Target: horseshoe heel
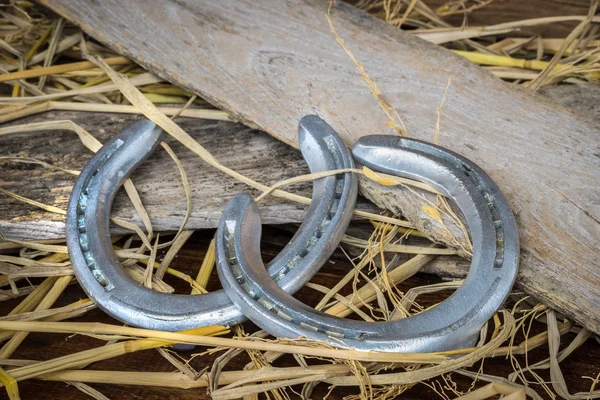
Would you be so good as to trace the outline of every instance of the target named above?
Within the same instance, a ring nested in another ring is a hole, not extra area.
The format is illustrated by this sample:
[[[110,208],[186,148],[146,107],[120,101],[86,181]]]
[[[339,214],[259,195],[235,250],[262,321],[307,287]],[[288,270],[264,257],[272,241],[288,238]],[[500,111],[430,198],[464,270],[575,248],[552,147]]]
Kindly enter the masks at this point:
[[[518,234],[513,214],[499,189],[486,173],[473,163],[461,156],[443,148],[416,140],[390,136],[368,136],[360,139],[353,148],[353,154],[362,164],[379,171],[428,183],[455,202],[463,215],[469,229],[473,246],[473,256],[470,271],[462,286],[452,295],[434,308],[402,320],[372,323],[338,318],[312,309],[281,290],[265,271],[260,258],[260,218],[253,200],[246,196],[237,196],[226,208],[217,232],[217,264],[219,276],[227,294],[249,319],[274,336],[293,338],[301,336],[363,351],[426,352],[449,350],[474,345],[481,327],[500,307],[510,292],[517,274],[519,251]]]
[[[246,319],[222,290],[200,295],[167,294],[153,291],[133,281],[123,270],[112,247],[109,229],[110,211],[116,192],[125,179],[157,148],[163,132],[150,121],[140,121],[130,126],[103,146],[82,171],[72,191],[68,206],[66,229],[69,254],[77,279],[89,297],[108,314],[128,324],[150,329],[176,331],[211,325],[231,325]],[[356,177],[350,172],[314,180],[312,197],[318,200],[311,203],[302,226],[281,253],[269,266],[269,271],[285,291],[294,292],[309,280],[336,247],[348,224],[356,197]],[[353,168],[354,164],[348,150],[330,127],[316,117],[305,117],[299,125],[300,147],[311,172]]]

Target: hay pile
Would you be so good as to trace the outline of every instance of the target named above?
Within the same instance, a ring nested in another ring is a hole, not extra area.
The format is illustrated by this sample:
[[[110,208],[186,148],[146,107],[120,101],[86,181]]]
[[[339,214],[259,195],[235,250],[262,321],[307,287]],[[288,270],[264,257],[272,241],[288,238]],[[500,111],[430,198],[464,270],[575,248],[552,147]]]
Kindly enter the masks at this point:
[[[184,388],[197,395],[208,392],[216,399],[255,398],[260,392],[278,400],[328,391],[331,398],[344,394],[346,398],[389,399],[420,386],[443,398],[482,399],[500,394],[513,399],[553,397],[576,399],[600,397],[597,376],[588,377],[589,391],[571,394],[561,369],[561,362],[592,338],[592,334],[517,290],[483,331],[477,347],[448,352],[425,354],[377,354],[335,349],[323,344],[304,340],[274,340],[249,324],[231,329],[212,327],[177,333],[160,332],[95,322],[85,318],[96,307],[88,298],[59,306],[61,296],[74,281],[64,242],[46,243],[5,239],[0,256],[0,300],[16,304],[9,313],[1,317],[0,381],[11,399],[19,398],[19,383],[30,379],[67,382],[96,400],[108,398],[88,383]],[[14,1],[0,10],[0,51],[4,96],[0,101],[0,123],[51,110],[141,114],[161,119],[168,132],[210,165],[262,192],[305,204],[310,200],[284,191],[285,185],[314,179],[315,175],[306,175],[268,187],[224,166],[177,125],[176,117],[228,120],[228,113],[214,109],[200,98],[165,82],[87,37],[75,26],[26,1]],[[597,82],[600,77],[600,51],[595,3],[566,38],[511,37],[519,27],[556,22],[545,18],[481,27],[450,27],[441,17],[453,14],[466,15],[492,1],[452,2],[434,10],[422,1],[361,1],[356,6],[434,43],[443,44],[500,77],[533,90],[559,83]],[[458,250],[434,247],[422,235],[394,216],[360,213],[373,222],[369,228],[352,229],[343,241],[343,250],[353,268],[337,277],[337,285],[328,287],[313,282],[306,286],[320,294],[317,308],[333,315],[360,318],[369,321],[403,318],[433,307],[460,285],[460,281],[425,283],[413,275],[441,254],[456,254]],[[214,242],[207,239],[202,263],[192,276],[176,268],[175,258],[194,233],[184,228],[191,211],[191,195],[185,172],[175,153],[164,143],[164,147],[178,165],[188,204],[187,215],[176,235],[154,234],[150,219],[131,180],[127,192],[145,226],[140,227],[114,219],[116,223],[133,233],[115,239],[118,255],[132,277],[157,291],[174,292],[174,280],[190,294],[205,293],[214,282]],[[14,357],[31,332],[44,332],[50,342],[60,333],[84,335],[106,342],[101,346],[42,361],[26,360]],[[168,360],[173,372],[152,372],[152,366],[135,371],[98,370],[93,363],[156,348],[150,357]],[[71,130],[90,151],[97,151],[102,144],[76,123],[65,121],[0,127],[0,136],[32,131]],[[354,171],[386,185],[411,185],[420,190],[430,189],[420,183],[383,176],[366,169]],[[77,176],[78,172],[31,156],[27,158],[3,157],[1,163],[32,163]],[[27,198],[1,187],[2,194],[62,216],[65,210]],[[511,366],[512,374],[499,375],[484,368],[485,362],[494,357]],[[200,344],[197,354],[177,353],[168,347],[174,343]],[[453,213],[443,197],[429,209],[432,217]],[[402,119],[385,101],[380,104],[402,134]],[[378,99],[378,87],[363,74]],[[568,347],[560,347],[561,338],[569,341]],[[468,255],[470,248],[462,248],[459,254]]]

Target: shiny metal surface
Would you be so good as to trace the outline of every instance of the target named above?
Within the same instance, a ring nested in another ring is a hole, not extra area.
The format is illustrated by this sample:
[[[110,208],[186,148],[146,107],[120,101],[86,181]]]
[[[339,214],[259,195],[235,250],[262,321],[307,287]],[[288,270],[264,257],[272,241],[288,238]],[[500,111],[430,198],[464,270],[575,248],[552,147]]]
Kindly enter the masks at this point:
[[[518,234],[514,217],[499,189],[486,173],[473,163],[459,155],[440,147],[416,140],[392,136],[368,136],[360,139],[353,148],[353,156],[363,164],[375,170],[428,183],[445,195],[458,206],[469,229],[473,246],[473,256],[470,271],[464,283],[454,294],[434,308],[408,318],[389,322],[369,322],[349,320],[331,316],[308,307],[280,289],[265,271],[260,255],[260,218],[255,203],[247,196],[236,196],[226,208],[217,232],[217,267],[222,284],[227,294],[248,318],[274,336],[293,338],[301,336],[363,351],[416,352],[440,351],[473,346],[483,325],[500,307],[510,292],[517,274],[519,253]]]
[[[154,150],[161,140],[162,130],[149,121],[140,121],[130,126],[103,146],[82,171],[72,191],[67,212],[67,241],[70,257],[77,279],[88,295],[97,305],[113,317],[132,325],[152,329],[175,331],[216,324],[231,325],[246,319],[222,291],[198,295],[167,294],[153,291],[133,281],[122,268],[112,247],[109,232],[110,211],[115,194],[124,181]],[[295,292],[308,281],[333,252],[348,224],[355,203],[357,186],[356,178],[351,172],[314,180],[313,201],[306,214],[306,219],[290,242],[267,269],[284,291]],[[332,129],[317,117],[305,117],[299,124],[301,151],[312,173],[354,167],[350,153]]]

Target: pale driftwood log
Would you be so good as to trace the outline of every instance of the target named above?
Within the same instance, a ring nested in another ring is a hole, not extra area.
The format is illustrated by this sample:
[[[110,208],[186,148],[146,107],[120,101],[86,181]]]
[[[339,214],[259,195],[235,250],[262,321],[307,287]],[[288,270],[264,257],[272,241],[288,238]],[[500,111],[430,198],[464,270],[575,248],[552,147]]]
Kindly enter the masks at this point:
[[[66,207],[75,176],[34,164],[26,164],[3,160],[5,156],[32,157],[61,168],[80,170],[93,154],[80,143],[74,133],[66,131],[46,131],[0,136],[0,165],[2,188],[39,202],[63,209]],[[256,180],[269,185],[294,176],[310,173],[299,151],[262,132],[231,122],[178,118],[177,122],[224,164]],[[164,150],[160,149],[131,176],[151,219],[154,231],[176,231],[183,221],[186,209],[186,200],[179,172],[175,164]],[[226,204],[236,193],[247,192],[255,196],[260,193],[206,164],[198,157],[167,136],[166,140],[177,154],[187,173],[192,195],[192,214],[186,226],[187,229],[203,229],[216,227]],[[37,240],[64,238],[64,216],[48,212],[0,194],[0,232],[10,239]],[[53,112],[19,120],[11,125],[57,120],[71,120],[84,128],[103,143],[141,116],[118,114],[99,114],[83,112]],[[263,222],[270,224],[295,223],[302,221],[306,207],[300,204],[285,201],[269,196],[260,203]],[[113,216],[144,226],[124,192],[120,190],[113,208]],[[291,185],[287,190],[310,197],[312,184]],[[357,205],[360,209],[377,212],[374,206],[363,200]],[[115,225],[113,233],[123,233]]]
[[[227,165],[267,184],[309,172],[299,152],[264,133],[235,123],[178,118],[177,122],[188,132]],[[161,150],[133,175],[137,186],[143,194],[143,202],[148,208],[155,231],[174,231],[179,228],[186,208],[178,170],[168,156]],[[175,141],[167,137],[167,141],[176,151],[186,170],[193,194],[193,212],[186,227],[190,229],[208,229],[217,227],[223,207],[232,196],[240,191],[248,191],[253,194],[257,193],[205,164]],[[78,170],[92,157],[71,132],[44,131],[35,133],[24,133],[0,137],[0,157],[32,157],[61,168]],[[0,158],[3,188],[44,204],[65,209],[74,177],[61,171],[45,168],[40,165],[19,163]],[[3,195],[0,198],[0,229],[8,238],[27,240],[47,240],[64,238],[64,218]],[[140,117],[126,114],[102,114],[79,112],[56,111],[15,121],[9,125],[23,124],[57,120],[72,120],[103,142]],[[561,105],[575,109],[599,120],[600,87],[567,85],[544,88],[543,95]],[[265,224],[300,223],[306,207],[268,197],[260,204]],[[122,192],[117,196],[112,215],[142,226],[141,220]],[[310,184],[300,184],[289,188],[292,192],[310,196]],[[375,208],[359,199],[359,209],[376,212]],[[389,203],[390,210],[397,207],[392,196]],[[446,276],[458,277],[462,275],[446,271]],[[124,232],[114,225],[114,233]],[[364,185],[371,184],[365,180]]]
[[[267,184],[309,172],[299,152],[262,132],[234,123],[178,118],[177,122],[196,139],[228,166]],[[149,211],[155,231],[176,231],[181,224],[186,207],[178,170],[168,156],[161,150],[133,175],[137,186],[143,194],[143,201]],[[242,191],[259,194],[205,164],[175,141],[167,137],[167,141],[176,151],[186,170],[193,194],[193,211],[186,228],[191,229],[209,229],[217,226],[223,208],[232,195]],[[32,157],[61,168],[78,170],[92,157],[71,132],[46,131],[34,133],[24,133],[0,137],[0,157]],[[3,188],[44,204],[65,209],[74,177],[60,171],[39,166],[0,159]],[[48,240],[64,238],[64,218],[3,195],[0,198],[0,229],[8,238],[26,240]],[[101,114],[82,112],[55,111],[14,121],[11,125],[62,120],[72,120],[103,142],[140,117],[126,114]],[[559,104],[574,109],[599,120],[600,88],[592,85],[582,86],[567,85],[544,88],[543,95]],[[268,197],[261,204],[261,213],[266,224],[300,223],[306,207]],[[122,192],[117,196],[112,215],[141,226],[141,221],[125,196]],[[289,188],[292,192],[310,196],[310,184],[300,184]],[[376,212],[375,208],[359,198],[359,209]],[[389,201],[389,208],[394,210],[396,206],[394,196]],[[446,271],[446,276],[458,277],[462,275]],[[124,233],[118,227],[114,226],[114,233]],[[371,185],[365,179],[363,185]],[[443,275],[443,270],[434,270]]]
[[[597,183],[600,162],[597,146],[597,131],[591,123],[530,93],[515,89],[448,51],[410,36],[346,4],[337,3],[333,11],[333,23],[348,46],[403,117],[411,136],[432,140],[437,117],[436,112],[449,77],[453,78],[441,124],[441,143],[467,156],[490,173],[506,195],[518,219],[522,243],[522,266],[518,284],[552,306],[566,313],[596,332],[600,332],[600,281],[598,243],[600,235],[600,196]],[[362,135],[392,132],[384,126],[387,120],[347,55],[335,41],[325,18],[327,2],[292,0],[284,2],[236,0],[198,2],[187,0],[161,2],[159,7],[140,0],[106,1],[45,0],[46,4],[62,15],[79,24],[94,37],[161,76],[198,93],[248,125],[260,128],[295,146],[297,120],[306,113],[320,114],[350,143]],[[425,227],[428,234],[439,240],[440,227],[421,212],[412,212],[411,204],[421,201],[419,196],[405,193],[395,201],[408,219]],[[379,189],[371,188],[368,195],[381,204]]]

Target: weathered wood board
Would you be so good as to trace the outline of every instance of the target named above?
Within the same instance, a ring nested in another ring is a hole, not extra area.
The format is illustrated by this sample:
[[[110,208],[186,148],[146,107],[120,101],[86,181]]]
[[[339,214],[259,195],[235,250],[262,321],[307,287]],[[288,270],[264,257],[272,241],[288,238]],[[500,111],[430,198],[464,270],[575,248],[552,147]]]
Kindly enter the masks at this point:
[[[449,77],[452,81],[441,121],[440,143],[467,156],[486,170],[503,190],[518,219],[522,244],[522,266],[519,281],[522,287],[596,332],[600,332],[600,255],[597,250],[600,236],[600,212],[598,131],[593,124],[524,90],[517,90],[443,48],[429,44],[396,29],[344,3],[337,3],[333,10],[332,21],[339,34],[382,91],[384,96],[402,115],[411,136],[432,140],[439,105]],[[159,6],[139,0],[115,1],[44,0],[45,4],[82,27],[89,34],[161,76],[199,94],[216,105],[231,112],[240,121],[263,130],[294,146],[297,121],[305,114],[319,114],[329,122],[349,144],[362,135],[393,132],[383,126],[388,121],[348,56],[335,40],[325,17],[328,2],[293,0],[284,2],[233,0],[196,2],[187,0],[161,2]],[[417,208],[418,196],[400,192],[393,201],[409,220],[425,228],[432,221]],[[370,187],[367,194],[379,204],[391,206],[378,188]],[[435,238],[435,223],[427,232]]]
[[[583,84],[579,85],[560,85],[548,86],[541,88],[540,93],[545,98],[570,109],[581,115],[581,117],[590,119],[598,127],[600,127],[600,85],[596,84]]]
[[[16,134],[0,137],[0,170],[2,174],[2,187],[30,199],[65,210],[74,176],[34,164],[22,164],[1,157],[32,157],[61,168],[78,170],[92,157],[71,132],[45,131],[41,132]],[[306,165],[298,151],[261,132],[236,123],[207,121],[180,117],[176,121],[197,140],[229,166],[267,184],[308,172]],[[185,168],[193,193],[193,212],[186,227],[190,229],[205,229],[216,228],[223,208],[229,198],[240,191],[257,192],[206,165],[175,141],[166,137],[167,142],[175,149]],[[185,203],[177,169],[167,155],[160,151],[133,175],[137,185],[144,194],[142,199],[149,209],[155,231],[176,231],[185,213]],[[64,239],[64,217],[48,212],[0,194],[0,230],[9,238],[27,240]],[[22,119],[3,126],[60,120],[71,120],[91,133],[101,141],[105,141],[126,126],[142,117],[125,114],[104,114],[63,111],[56,111]],[[600,122],[600,85],[566,85],[545,87],[541,94],[557,103],[581,112]],[[305,207],[280,201],[273,197],[268,197],[260,204],[264,222],[269,224],[298,223],[302,221]],[[142,226],[141,221],[123,193],[117,197],[112,215]],[[309,196],[311,191],[309,183],[292,186],[287,190]],[[359,209],[377,212],[375,207],[359,198]],[[113,226],[115,233],[120,233],[119,227]]]
[[[269,184],[310,172],[299,151],[266,134],[236,123],[185,118],[178,118],[177,122],[200,143],[226,165],[256,180]],[[160,149],[134,173],[133,179],[151,219],[154,231],[176,231],[183,221],[186,209],[186,200],[179,172],[175,164],[164,150]],[[167,136],[166,140],[177,154],[187,173],[192,195],[192,215],[186,225],[187,229],[215,228],[227,203],[235,193],[246,192],[256,195],[261,194],[206,164],[195,155]],[[93,154],[81,144],[74,133],[65,131],[45,131],[0,137],[0,156],[34,157],[57,167],[80,170]],[[4,161],[0,158],[2,188],[42,203],[65,209],[76,176],[38,165]],[[64,216],[48,212],[0,194],[0,231],[9,238],[27,240],[64,238]],[[20,120],[12,125],[45,121],[70,119],[104,142],[141,116],[119,114],[98,114],[82,112],[50,112]],[[306,207],[300,204],[285,201],[269,196],[260,203],[263,221],[270,224],[295,223],[302,221]],[[123,190],[119,192],[113,208],[113,216],[142,225],[140,220]],[[287,190],[310,197],[312,184],[291,185]],[[357,205],[360,209],[377,212],[377,207],[363,200]],[[120,233],[119,228],[115,226],[114,233]]]

